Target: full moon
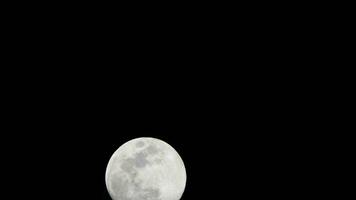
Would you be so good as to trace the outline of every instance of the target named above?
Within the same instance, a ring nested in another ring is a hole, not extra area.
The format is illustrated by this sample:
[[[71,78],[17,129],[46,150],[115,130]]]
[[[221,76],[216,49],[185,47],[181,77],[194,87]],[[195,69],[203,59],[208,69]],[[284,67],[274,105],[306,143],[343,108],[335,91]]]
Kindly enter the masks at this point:
[[[181,197],[184,191],[186,183],[186,173],[184,164],[181,158],[174,148],[165,142],[154,138],[143,137],[131,140],[125,143],[116,150],[112,156],[107,166],[105,179],[108,192],[113,200],[179,200]]]

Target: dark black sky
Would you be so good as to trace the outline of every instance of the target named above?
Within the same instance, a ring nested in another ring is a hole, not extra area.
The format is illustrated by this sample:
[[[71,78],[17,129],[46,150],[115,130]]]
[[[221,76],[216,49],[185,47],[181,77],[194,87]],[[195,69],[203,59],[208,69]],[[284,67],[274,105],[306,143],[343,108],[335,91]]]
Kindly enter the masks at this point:
[[[162,96],[149,95],[126,97],[113,87],[109,90],[117,95],[102,96],[92,90],[86,92],[76,91],[71,95],[41,96],[48,100],[31,103],[33,107],[26,111],[24,122],[19,130],[29,133],[21,137],[18,149],[24,150],[26,165],[30,166],[30,181],[41,196],[71,197],[71,199],[95,199],[110,200],[105,187],[104,177],[106,166],[113,152],[121,145],[127,141],[137,137],[153,137],[161,139],[172,145],[180,154],[186,166],[187,174],[187,185],[182,200],[202,198],[229,198],[233,196],[246,198],[281,195],[281,189],[288,190],[288,186],[283,183],[296,172],[287,171],[291,166],[290,159],[292,155],[291,148],[294,144],[294,138],[290,135],[296,130],[284,116],[276,116],[277,109],[262,108],[254,102],[243,100],[244,96],[235,91],[230,91],[239,95],[232,99],[227,99],[217,96],[212,97],[210,93],[206,96],[185,96],[184,103],[180,95],[171,93],[172,97],[166,97],[170,93],[162,92]]]
[[[0,92],[1,106],[0,158],[2,191],[10,193],[6,199],[110,200],[104,180],[106,166],[112,154],[120,145],[136,137],[154,137],[165,141],[174,147],[183,159],[187,172],[187,184],[182,200],[231,199],[302,199],[314,191],[316,199],[321,194],[329,194],[326,187],[316,190],[320,182],[328,183],[329,172],[323,164],[317,164],[324,156],[326,161],[333,152],[325,152],[328,147],[337,148],[330,142],[323,142],[329,133],[331,140],[341,131],[328,129],[334,124],[327,121],[331,119],[330,105],[337,104],[329,101],[338,96],[331,93],[329,89],[340,90],[335,84],[336,79],[331,76],[336,65],[328,61],[336,58],[331,55],[329,38],[330,20],[323,14],[319,14],[321,4],[313,5],[248,2],[249,5],[230,5],[205,2],[194,5],[177,3],[171,5],[133,2],[132,6],[101,4],[87,2],[76,4],[57,3],[52,4],[30,2],[26,4],[15,2],[12,8],[4,6],[2,66],[0,76],[1,88]],[[322,25],[329,28],[317,30]]]
[[[116,10],[103,17],[114,19],[113,23],[106,20],[95,21],[96,16],[85,21],[81,14],[78,21],[68,20],[69,26],[59,17],[45,21],[37,20],[48,18],[40,15],[34,20],[23,18],[20,30],[11,29],[16,33],[7,52],[13,66],[12,73],[3,73],[3,107],[7,110],[3,124],[9,126],[1,138],[3,153],[10,160],[4,163],[4,174],[9,175],[10,192],[14,199],[24,199],[32,196],[36,199],[82,199],[109,200],[104,180],[106,166],[112,154],[120,145],[136,137],[155,137],[165,141],[174,147],[182,157],[187,171],[187,185],[182,200],[199,199],[236,199],[277,198],[289,199],[297,195],[295,191],[304,188],[289,183],[301,178],[306,167],[295,160],[301,159],[300,153],[314,140],[307,134],[313,130],[304,128],[313,122],[314,111],[306,109],[306,104],[319,104],[310,97],[319,89],[303,85],[314,74],[307,69],[302,80],[299,75],[302,60],[298,54],[284,50],[289,46],[296,46],[297,40],[288,40],[288,35],[279,35],[267,30],[280,26],[271,26],[270,21],[256,20],[261,26],[249,22],[251,15],[242,15],[239,23],[215,19],[215,29],[212,25],[214,15],[203,23],[199,17],[188,25],[181,23],[184,28],[179,29],[170,21],[152,25],[151,21],[138,20],[142,26],[124,19],[122,23],[127,23],[129,28],[120,28],[116,19],[108,15],[116,15]],[[20,69],[16,66],[37,66]],[[58,28],[60,22],[65,28]],[[137,32],[132,27],[140,27]],[[159,26],[165,31],[157,31]]]
[[[22,195],[13,191],[14,195],[36,196],[40,198],[77,199],[94,199],[109,200],[104,179],[106,166],[112,154],[120,145],[136,137],[154,137],[165,141],[174,147],[182,157],[187,171],[187,184],[182,200],[215,198],[216,199],[273,197],[286,198],[294,194],[295,186],[289,183],[302,173],[296,169],[306,169],[296,161],[301,158],[297,156],[304,147],[298,147],[298,141],[309,137],[300,130],[301,119],[298,114],[291,117],[290,113],[298,113],[298,105],[288,101],[288,94],[282,86],[278,89],[264,83],[265,79],[259,79],[260,82],[235,78],[243,75],[225,76],[226,79],[210,79],[199,78],[199,72],[184,81],[175,78],[167,77],[159,81],[141,82],[116,78],[124,76],[106,76],[102,74],[86,77],[79,73],[67,77],[66,81],[55,76],[48,76],[44,79],[33,80],[30,84],[20,84],[9,106],[13,110],[8,116],[11,128],[7,137],[3,142],[11,144],[8,167],[21,172],[21,184],[25,184]],[[11,184],[19,184],[13,180]]]

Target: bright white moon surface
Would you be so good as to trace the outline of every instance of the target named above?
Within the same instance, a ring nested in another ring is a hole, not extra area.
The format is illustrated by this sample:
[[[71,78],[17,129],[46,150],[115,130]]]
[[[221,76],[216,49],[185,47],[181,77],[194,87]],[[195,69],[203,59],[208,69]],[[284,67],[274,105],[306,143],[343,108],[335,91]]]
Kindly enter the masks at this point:
[[[186,173],[184,164],[181,158],[174,148],[165,142],[154,138],[143,137],[128,141],[117,149],[112,156],[107,166],[105,179],[108,192],[113,200],[179,200],[181,197],[184,191],[186,183]]]

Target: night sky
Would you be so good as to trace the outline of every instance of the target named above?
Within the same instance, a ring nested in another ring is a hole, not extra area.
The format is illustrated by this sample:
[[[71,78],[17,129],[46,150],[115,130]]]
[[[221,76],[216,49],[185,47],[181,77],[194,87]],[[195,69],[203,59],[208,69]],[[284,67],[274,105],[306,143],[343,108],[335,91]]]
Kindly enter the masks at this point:
[[[354,149],[338,153],[334,138],[341,133],[350,133],[333,121],[348,116],[332,113],[345,111],[352,115],[349,108],[344,108],[344,94],[352,95],[352,90],[345,92],[351,79],[344,79],[345,83],[336,79],[344,76],[333,72],[344,61],[331,53],[348,48],[332,48],[336,44],[349,44],[349,42],[332,42],[346,37],[337,37],[332,31],[343,33],[343,28],[333,28],[332,23],[342,27],[342,20],[338,20],[333,9],[324,8],[324,3],[280,2],[231,1],[231,6],[226,2],[170,2],[143,2],[129,1],[132,5],[122,5],[122,1],[106,2],[32,2],[7,1],[13,5],[2,6],[2,44],[0,82],[1,116],[0,143],[1,191],[0,199],[92,200],[110,200],[105,183],[105,170],[111,156],[123,143],[138,137],[153,137],[163,140],[175,148],[184,162],[187,174],[186,188],[181,200],[228,200],[291,199],[320,198],[320,194],[330,195],[330,182],[337,184],[343,181],[331,181],[330,172],[338,172],[335,176],[344,177],[332,165],[342,163],[330,159],[331,154],[341,160],[341,155]],[[351,122],[353,118],[348,117],[343,123]],[[341,144],[348,139],[343,137]]]
[[[295,187],[289,183],[302,175],[303,166],[295,160],[302,159],[298,155],[301,151],[297,144],[303,136],[295,117],[290,117],[287,113],[292,111],[290,106],[280,101],[278,93],[263,90],[267,85],[250,84],[221,86],[201,83],[193,85],[169,84],[162,82],[149,85],[125,82],[121,80],[100,78],[96,80],[82,79],[65,84],[61,81],[45,85],[42,80],[38,84],[22,85],[19,96],[13,99],[13,109],[7,118],[14,121],[9,124],[12,128],[4,142],[12,145],[7,166],[12,170],[21,171],[22,183],[22,193],[13,192],[14,195],[35,196],[39,198],[78,199],[93,199],[110,200],[105,184],[105,174],[106,166],[113,152],[124,143],[137,137],[153,137],[163,140],[175,148],[184,161],[187,173],[187,185],[182,200],[208,198],[222,199],[267,197],[285,198],[294,193]],[[12,185],[19,185],[13,178]],[[21,155],[20,159],[12,155]]]

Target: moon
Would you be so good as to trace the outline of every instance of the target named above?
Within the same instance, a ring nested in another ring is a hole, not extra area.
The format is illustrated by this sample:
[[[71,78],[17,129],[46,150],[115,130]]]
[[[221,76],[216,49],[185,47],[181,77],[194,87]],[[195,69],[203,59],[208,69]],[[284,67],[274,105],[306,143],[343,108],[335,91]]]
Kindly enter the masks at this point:
[[[181,158],[174,148],[165,142],[156,138],[140,137],[129,141],[125,143],[116,150],[110,159],[106,169],[105,180],[107,189],[110,195],[113,200],[178,200],[182,197],[186,184],[186,172],[184,164]]]

